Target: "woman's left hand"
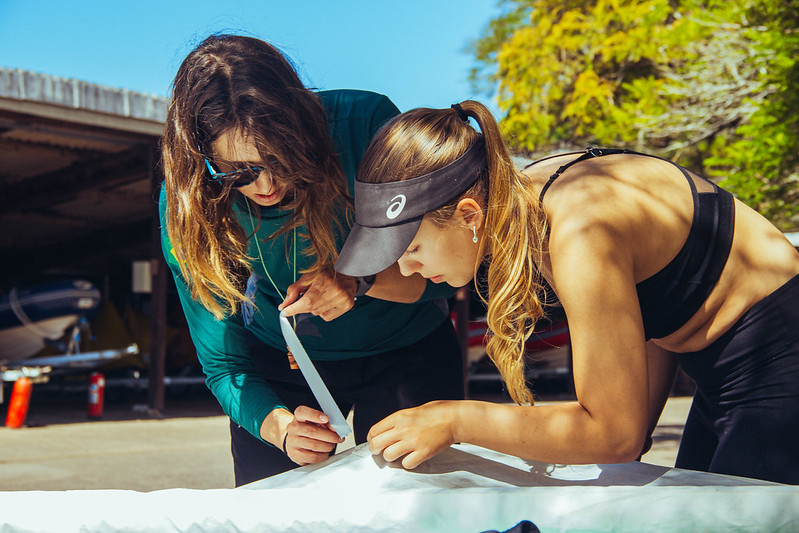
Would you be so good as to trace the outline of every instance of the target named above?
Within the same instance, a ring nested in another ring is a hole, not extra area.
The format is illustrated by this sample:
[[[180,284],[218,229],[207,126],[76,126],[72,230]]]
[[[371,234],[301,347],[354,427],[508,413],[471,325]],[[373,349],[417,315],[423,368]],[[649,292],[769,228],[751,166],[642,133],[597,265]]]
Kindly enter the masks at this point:
[[[366,437],[373,455],[382,455],[385,460],[391,462],[403,457],[401,463],[404,468],[411,469],[440,453],[454,443],[454,403],[446,401],[434,401],[415,408],[406,409],[393,413],[373,426]]]
[[[357,286],[354,278],[341,274],[336,273],[332,270],[323,270],[316,275],[306,274],[287,288],[285,301],[277,308],[284,311],[287,317],[303,313],[310,313],[321,318],[326,321],[330,321],[340,316],[351,309],[354,304],[354,298]]]

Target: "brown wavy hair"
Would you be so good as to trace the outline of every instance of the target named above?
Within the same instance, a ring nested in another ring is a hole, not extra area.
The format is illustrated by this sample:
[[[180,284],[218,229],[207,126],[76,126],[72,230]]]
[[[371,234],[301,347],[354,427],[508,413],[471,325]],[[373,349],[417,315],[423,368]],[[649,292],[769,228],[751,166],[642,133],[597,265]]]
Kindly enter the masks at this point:
[[[474,266],[478,293],[483,294],[481,284],[485,282],[487,291],[488,354],[499,370],[512,398],[519,404],[533,404],[533,397],[526,384],[524,368],[524,344],[533,331],[535,322],[544,315],[542,306],[543,290],[538,263],[542,256],[547,223],[537,198],[525,176],[515,170],[507,145],[491,112],[479,102],[468,100],[460,104],[465,114],[475,120],[485,140],[487,167],[473,186],[456,200],[428,214],[437,225],[444,226],[450,221],[460,200],[466,197],[475,199],[485,210],[485,224],[484,237],[479,244],[478,261]],[[404,113],[390,120],[374,138],[362,160],[358,173],[359,181],[375,183],[402,181],[436,170],[450,163],[463,154],[477,140],[479,133],[451,109],[418,108]],[[488,265],[485,280],[477,279],[477,271],[483,261]]]
[[[274,237],[305,224],[310,244],[304,253],[316,259],[307,272],[315,273],[332,265],[337,256],[335,230],[342,230],[335,213],[351,213],[352,202],[347,193],[346,180],[329,133],[327,116],[319,98],[303,85],[291,63],[279,50],[264,41],[250,37],[233,35],[211,35],[184,58],[172,84],[172,96],[162,143],[167,231],[193,298],[201,303],[218,318],[235,312],[238,304],[245,299],[243,288],[252,260],[247,254],[248,235],[237,222],[232,207],[238,195],[231,187],[209,179],[203,158],[211,153],[211,144],[224,133],[235,132],[254,142],[276,179],[286,183],[287,194],[280,208],[293,212]],[[252,212],[260,213],[259,206],[253,205]]]

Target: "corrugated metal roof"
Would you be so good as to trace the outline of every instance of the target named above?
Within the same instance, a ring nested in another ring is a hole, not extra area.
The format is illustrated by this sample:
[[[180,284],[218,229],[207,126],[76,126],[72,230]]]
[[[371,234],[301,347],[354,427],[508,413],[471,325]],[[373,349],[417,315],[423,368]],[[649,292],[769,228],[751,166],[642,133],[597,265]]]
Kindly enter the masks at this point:
[[[19,69],[11,69],[0,67],[0,97],[24,101],[43,103],[75,109],[79,109],[162,123],[166,120],[167,99],[159,96],[137,92],[122,88],[111,88],[80,80],[63,78]]]

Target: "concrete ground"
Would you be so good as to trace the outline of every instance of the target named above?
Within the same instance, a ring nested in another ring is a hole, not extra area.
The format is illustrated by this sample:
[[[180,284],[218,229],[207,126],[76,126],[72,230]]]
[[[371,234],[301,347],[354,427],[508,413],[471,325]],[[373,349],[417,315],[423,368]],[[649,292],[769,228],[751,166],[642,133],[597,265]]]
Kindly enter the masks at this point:
[[[229,450],[228,420],[205,387],[194,387],[179,398],[167,397],[164,415],[157,418],[148,415],[145,408],[146,396],[113,400],[111,395],[105,405],[103,420],[87,420],[85,394],[35,390],[24,428],[13,429],[0,426],[0,491],[92,489],[126,489],[144,491],[181,487],[197,489],[230,488],[234,487],[232,461]],[[682,429],[690,403],[690,397],[671,397],[655,432],[652,450],[644,456],[643,461],[664,466],[673,466]],[[0,406],[0,422],[4,422],[9,399],[7,390],[6,402]],[[558,400],[558,395],[553,396],[542,400]],[[345,441],[344,448],[353,445]]]

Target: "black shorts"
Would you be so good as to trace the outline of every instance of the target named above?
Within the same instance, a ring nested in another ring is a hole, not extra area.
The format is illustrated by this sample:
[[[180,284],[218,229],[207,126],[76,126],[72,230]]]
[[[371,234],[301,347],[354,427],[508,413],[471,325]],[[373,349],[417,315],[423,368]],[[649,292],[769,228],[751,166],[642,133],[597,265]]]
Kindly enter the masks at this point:
[[[799,485],[799,448],[796,444],[796,432],[799,427],[799,276],[796,276],[752,308],[721,338],[701,352],[679,355],[680,366],[698,385],[685,427],[676,462],[677,467],[767,480]]]
[[[463,359],[451,321],[447,319],[432,333],[412,345],[374,356],[335,361],[314,361],[316,368],[345,416],[352,409],[355,444],[363,443],[371,426],[395,411],[440,399],[462,399],[464,395]],[[231,422],[231,445],[237,487],[238,486],[298,467],[279,449],[264,443],[236,424]],[[291,411],[302,405],[320,409],[300,371],[290,369],[285,351],[271,348],[253,338],[251,351],[258,372],[272,387]]]

